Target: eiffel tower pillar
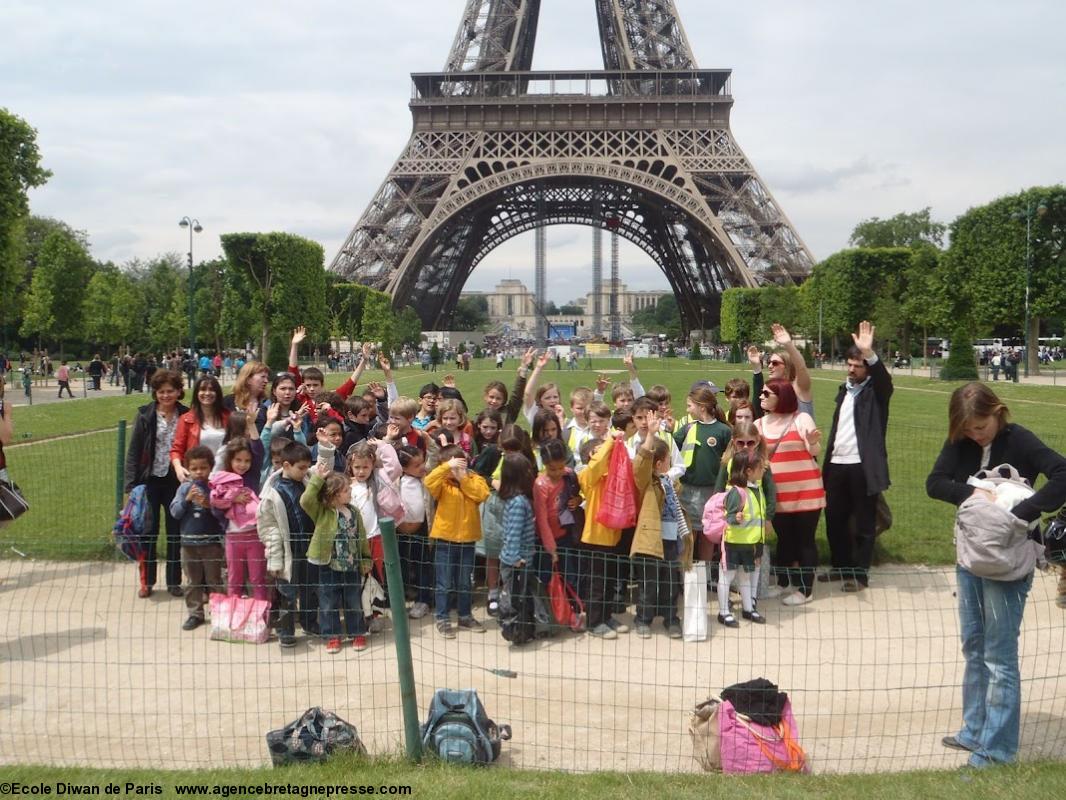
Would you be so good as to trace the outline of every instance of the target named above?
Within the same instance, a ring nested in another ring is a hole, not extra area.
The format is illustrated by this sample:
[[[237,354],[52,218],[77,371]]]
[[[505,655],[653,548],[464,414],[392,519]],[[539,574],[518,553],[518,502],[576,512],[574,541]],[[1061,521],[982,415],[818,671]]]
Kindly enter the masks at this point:
[[[591,328],[591,335],[595,337],[602,336],[603,327],[602,312],[602,265],[602,228],[593,228],[592,286],[592,302],[591,307],[586,309],[587,314],[591,315],[592,319]]]
[[[662,270],[674,291],[686,331],[717,319],[721,292],[728,287],[793,282],[808,275],[814,259],[732,135],[729,123],[733,102],[730,70],[698,70],[672,0],[595,0],[605,70],[530,72],[540,0],[468,0],[444,72],[412,75],[413,135],[331,264],[331,268],[350,279],[390,292],[397,308],[410,304],[430,329],[449,316],[470,273],[491,250],[513,236],[551,224],[582,224],[609,230],[634,242]]]
[[[545,261],[546,239],[546,231],[544,226],[540,226],[535,229],[534,238],[534,261],[535,265],[534,288],[534,300],[537,311],[536,339],[551,338],[550,324],[547,318],[546,310],[547,306],[546,297],[546,266]]]

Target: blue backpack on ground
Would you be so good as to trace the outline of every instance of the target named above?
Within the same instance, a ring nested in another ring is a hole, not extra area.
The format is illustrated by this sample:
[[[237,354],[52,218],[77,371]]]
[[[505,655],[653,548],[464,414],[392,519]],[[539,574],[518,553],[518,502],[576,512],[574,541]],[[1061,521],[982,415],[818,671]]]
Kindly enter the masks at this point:
[[[113,528],[113,533],[117,547],[129,560],[140,561],[146,555],[147,537],[151,527],[146,485],[142,484],[134,487]]]
[[[511,738],[510,725],[498,726],[488,717],[475,689],[459,690],[437,689],[430,706],[427,719],[422,728],[423,747],[446,762],[462,764],[487,764],[496,760],[500,754],[502,740]]]

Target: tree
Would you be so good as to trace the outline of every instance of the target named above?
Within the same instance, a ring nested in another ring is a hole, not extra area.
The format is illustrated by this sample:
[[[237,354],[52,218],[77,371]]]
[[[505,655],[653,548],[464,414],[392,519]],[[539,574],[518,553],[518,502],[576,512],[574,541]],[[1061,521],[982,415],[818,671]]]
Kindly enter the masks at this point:
[[[222,235],[222,246],[227,258],[227,269],[240,279],[251,300],[260,334],[260,360],[270,364],[271,345],[275,342],[271,332],[278,331],[276,341],[280,342],[287,338],[287,332],[299,325],[305,326],[312,338],[324,339],[326,331],[326,286],[323,248],[317,243],[289,233],[238,233]]]
[[[87,287],[83,304],[84,333],[94,344],[117,345],[125,346],[136,334],[139,320],[144,315],[143,296],[130,276],[111,264],[101,267],[91,278]]]
[[[390,353],[394,351],[398,342],[398,329],[396,317],[392,308],[392,302],[390,296],[381,292],[373,291],[367,293],[361,328],[361,338],[365,341],[379,342],[382,349]]]
[[[46,239],[40,251],[39,260],[32,279],[21,332],[25,335],[35,335],[40,339],[59,340],[61,355],[65,340],[79,335],[82,327],[83,296],[92,271],[92,264],[88,254],[75,242],[60,233],[52,233]]]
[[[925,243],[942,249],[946,225],[932,220],[930,206],[913,213],[901,213],[885,220],[875,217],[864,220],[855,226],[848,242],[854,247],[867,248],[913,247]]]
[[[543,315],[548,316],[553,316],[558,315],[561,313],[559,308],[554,301],[549,301],[543,306],[542,311]]]
[[[701,360],[702,357],[699,343],[698,341],[693,343],[690,352],[690,360]]]
[[[760,289],[731,288],[723,292],[720,316],[721,322],[721,334],[723,341],[740,344],[760,340],[759,332],[760,328],[761,300]]]
[[[29,213],[28,191],[45,183],[53,174],[40,165],[41,158],[36,139],[36,131],[26,122],[4,108],[0,108],[0,323],[17,316],[20,290],[26,278],[20,244],[24,239],[25,223]]]
[[[682,327],[679,307],[673,294],[663,294],[658,299],[655,305],[634,312],[631,318],[631,325],[635,333],[640,334],[649,333],[664,334],[669,338],[677,338],[681,336]]]
[[[978,374],[975,359],[975,353],[973,348],[969,329],[965,323],[959,323],[950,341],[950,349],[948,357],[940,372],[940,378],[944,380],[959,381],[964,380],[969,381],[978,380]]]
[[[1002,197],[988,204],[970,209],[951,225],[951,245],[944,259],[943,278],[955,300],[951,317],[968,319],[974,329],[979,331],[999,326],[1021,327],[1024,321],[1028,266],[1030,319],[1029,340],[1036,342],[1041,319],[1059,317],[1066,306],[1066,185],[1035,187],[1019,194]],[[1028,265],[1026,259],[1026,211],[1031,212],[1029,235],[1030,252]],[[1035,346],[1030,349],[1030,372],[1038,367]]]
[[[226,279],[226,260],[221,258],[203,262],[194,268],[194,298],[195,334],[199,343],[206,343],[209,349],[219,352],[223,349],[223,325]]]
[[[371,291],[368,286],[344,281],[334,273],[327,273],[326,298],[330,337],[337,340],[346,339],[351,347],[359,337],[367,295]]]
[[[558,313],[562,315],[584,315],[584,310],[580,305],[569,303],[560,307]]]
[[[476,331],[485,329],[489,323],[487,298],[481,295],[474,295],[460,298],[453,315],[452,329],[456,331]]]
[[[396,329],[397,345],[409,345],[417,347],[421,343],[422,323],[420,318],[413,308],[406,306],[398,315],[396,321]]]

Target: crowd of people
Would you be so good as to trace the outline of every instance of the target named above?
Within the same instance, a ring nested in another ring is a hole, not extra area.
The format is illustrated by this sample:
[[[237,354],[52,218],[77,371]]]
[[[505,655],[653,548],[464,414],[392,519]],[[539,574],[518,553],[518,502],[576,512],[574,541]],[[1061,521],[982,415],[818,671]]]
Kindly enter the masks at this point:
[[[486,384],[476,415],[451,378],[422,386],[417,397],[399,396],[387,357],[377,356],[385,380],[359,385],[374,355],[366,344],[350,378],[331,392],[318,368],[298,369],[295,354],[305,333],[295,331],[288,370],[277,375],[255,360],[241,365],[231,392],[225,395],[214,368],[199,370],[186,407],[183,371],[159,365],[148,380],[153,399],[138,412],[126,459],[126,489],[145,484],[153,525],[138,572],[138,597],[151,596],[162,565],[167,591],[184,599],[183,630],[204,624],[209,593],[248,594],[271,603],[277,640],[285,650],[297,644],[297,631],[324,641],[326,653],[365,648],[384,623],[379,606],[368,615],[361,600],[364,582],[386,582],[380,521],[395,523],[408,596],[390,604],[417,620],[432,614],[436,634],[446,639],[487,630],[474,611],[476,557],[483,554],[487,615],[499,617],[501,632],[528,613],[534,623],[548,617],[542,590],[557,574],[573,590],[571,628],[608,641],[630,632],[682,637],[682,574],[696,561],[707,562],[717,598],[717,623],[725,629],[764,623],[771,603],[805,606],[821,582],[853,595],[870,587],[877,507],[890,482],[885,437],[894,382],[874,350],[874,327],[864,321],[846,355],[848,377],[838,390],[827,437],[816,424],[810,376],[787,330],[773,326],[776,347],[768,356],[750,347],[751,381],[733,378],[721,390],[707,379],[692,383],[679,416],[666,386],[644,387],[631,356],[623,359],[629,379],[612,384],[605,375],[563,398],[557,385],[542,380],[552,355],[526,350],[511,388],[497,379]],[[1020,698],[1017,641],[1032,572],[1015,581],[989,580],[957,566],[965,673],[962,728],[942,743],[971,752],[974,766],[1012,761],[1018,748]],[[1066,502],[1066,460],[1010,419],[1007,408],[986,385],[974,382],[956,389],[950,400],[948,438],[926,484],[929,496],[958,505],[986,491],[972,484],[978,470],[1009,463],[1032,484],[1043,474],[1045,485],[1010,511],[1028,524]],[[14,429],[0,383],[0,480],[7,480],[3,451]],[[623,523],[611,503],[620,481],[633,486],[634,515]],[[824,510],[831,562],[818,574],[814,533]],[[720,547],[701,534],[717,498],[726,522]],[[1066,575],[1059,585],[1058,604],[1066,608]],[[155,552],[161,524],[166,553]],[[633,605],[632,627],[621,615]]]

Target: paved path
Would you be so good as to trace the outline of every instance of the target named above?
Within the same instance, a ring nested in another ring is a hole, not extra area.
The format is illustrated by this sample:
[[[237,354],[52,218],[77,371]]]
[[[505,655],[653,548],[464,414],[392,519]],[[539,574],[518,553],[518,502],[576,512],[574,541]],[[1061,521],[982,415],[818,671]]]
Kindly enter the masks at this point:
[[[768,625],[725,629],[710,618],[710,640],[693,644],[668,639],[657,623],[654,637],[644,641],[629,633],[612,642],[569,633],[522,648],[509,648],[490,621],[488,633],[442,640],[429,619],[414,623],[412,638],[419,706],[423,714],[435,687],[477,687],[493,719],[514,726],[514,740],[504,745],[503,764],[543,769],[694,771],[686,724],[693,704],[733,682],[765,675],[790,693],[811,766],[818,772],[865,772],[957,767],[965,755],[944,749],[938,740],[958,726],[961,673],[952,572],[944,569],[898,568],[875,571],[872,590],[848,596],[819,584],[815,603],[795,610],[765,600]],[[182,632],[183,602],[159,592],[146,601],[135,598],[133,569],[129,564],[13,561],[0,561],[0,763],[186,768],[267,764],[263,735],[317,704],[334,710],[357,726],[372,754],[402,752],[403,730],[391,632],[372,637],[370,650],[329,656],[318,641],[302,640],[296,649],[284,653],[275,645],[236,645],[210,641],[206,628]],[[1038,574],[1027,610],[1021,642],[1023,686],[1023,758],[1066,758],[1066,686],[1062,676],[1064,611],[1054,606],[1054,579]],[[493,669],[514,670],[518,678],[499,677]]]

